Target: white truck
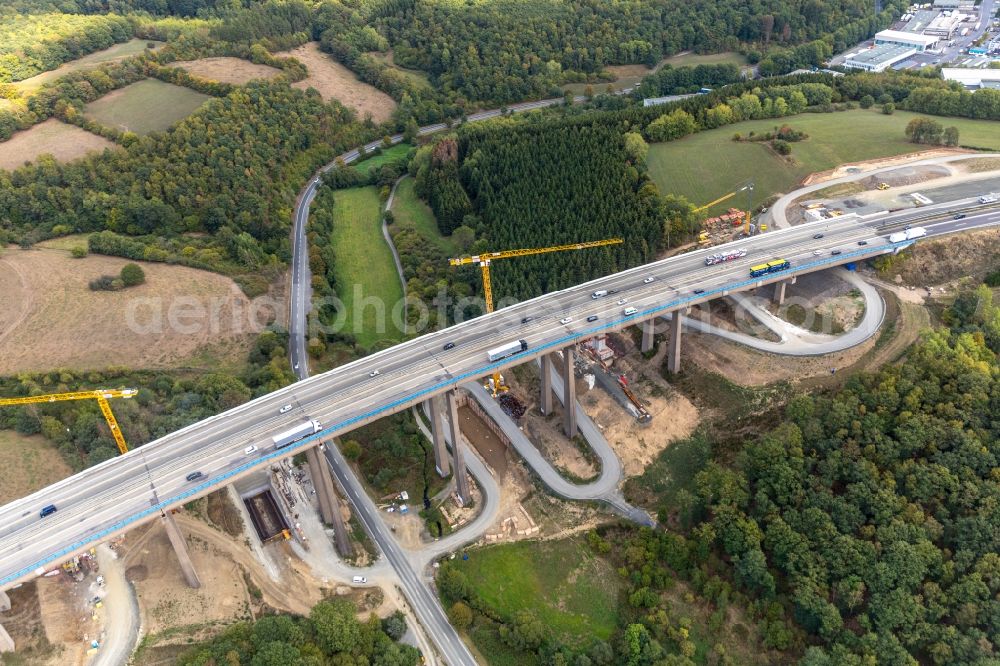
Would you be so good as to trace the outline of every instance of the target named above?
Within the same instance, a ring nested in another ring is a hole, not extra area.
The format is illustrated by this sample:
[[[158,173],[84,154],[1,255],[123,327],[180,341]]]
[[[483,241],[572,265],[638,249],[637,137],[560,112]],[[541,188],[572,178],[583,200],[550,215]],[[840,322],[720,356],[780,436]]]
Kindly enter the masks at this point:
[[[528,348],[528,344],[525,340],[521,339],[487,351],[490,362],[494,362],[510,356],[524,351]]]
[[[927,235],[926,229],[922,227],[914,227],[903,231],[894,233],[889,236],[889,243],[898,243],[923,237]]]
[[[318,420],[310,420],[291,429],[278,434],[272,438],[276,449],[282,448],[309,435],[314,434],[322,430],[322,426]]]
[[[992,193],[985,195],[979,197],[978,201],[980,204],[995,203],[998,201],[998,195]]]

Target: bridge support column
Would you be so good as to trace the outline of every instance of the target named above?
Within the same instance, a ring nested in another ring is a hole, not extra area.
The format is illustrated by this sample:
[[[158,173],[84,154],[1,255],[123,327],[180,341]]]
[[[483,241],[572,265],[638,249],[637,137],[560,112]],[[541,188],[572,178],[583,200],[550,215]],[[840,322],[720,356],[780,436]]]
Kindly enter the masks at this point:
[[[191,588],[200,588],[201,584],[196,571],[190,558],[184,537],[175,521],[172,513],[168,512],[161,514],[163,522],[169,540],[174,550],[181,568],[182,572],[187,583]]]
[[[471,495],[466,467],[464,463],[463,441],[461,435],[455,391],[451,390],[446,393],[447,406],[451,437],[455,480],[457,493],[463,503],[468,503],[471,499]]]
[[[15,645],[12,639],[3,626],[0,624],[0,653],[15,651]],[[11,610],[11,603],[9,598],[5,591],[0,590],[0,612],[5,612]]]
[[[682,315],[680,311],[674,311],[671,316],[670,329],[670,337],[668,349],[668,371],[673,374],[679,373],[680,369],[681,349],[681,323]]]
[[[444,427],[442,414],[443,408],[440,395],[436,395],[431,398],[428,405],[431,418],[433,444],[436,470],[441,477],[446,477],[450,472],[450,465],[446,443]]]
[[[655,318],[651,318],[641,324],[642,328],[641,352],[645,353],[650,351],[653,347],[655,330]]]
[[[786,287],[787,285],[796,283],[797,276],[774,284],[773,302],[777,305],[781,306],[784,302],[786,294]]]
[[[563,349],[563,377],[564,389],[563,412],[564,430],[567,437],[572,438],[577,435],[576,406],[576,393],[574,367],[574,347],[570,346]]]
[[[325,501],[329,508],[329,512],[323,514],[324,521],[332,525],[334,532],[335,543],[338,553],[343,557],[351,557],[354,553],[341,510],[340,503],[330,468],[325,456],[320,453],[317,446],[309,449],[315,455],[319,473],[313,476],[314,483],[320,502],[321,510]],[[339,442],[335,439],[333,445],[339,446]]]
[[[551,354],[546,354],[541,357],[540,361],[541,393],[539,409],[542,415],[548,415],[552,413],[552,401],[553,397],[552,384],[553,360]]]

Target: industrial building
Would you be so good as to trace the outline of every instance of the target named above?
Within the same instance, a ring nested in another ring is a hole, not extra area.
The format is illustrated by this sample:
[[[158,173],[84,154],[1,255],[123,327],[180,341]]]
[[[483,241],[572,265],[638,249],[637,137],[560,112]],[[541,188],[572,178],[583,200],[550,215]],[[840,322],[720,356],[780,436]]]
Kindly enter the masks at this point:
[[[904,32],[916,34],[922,34],[925,29],[940,15],[940,11],[926,10],[921,10],[905,16],[910,16],[902,30]]]
[[[942,68],[942,75],[945,80],[960,82],[966,89],[975,90],[982,88],[1000,89],[1000,70],[987,68],[983,69],[961,68]]]
[[[845,68],[864,70],[870,72],[881,72],[896,63],[906,59],[917,53],[917,49],[911,46],[902,46],[894,44],[886,43],[862,51],[846,58],[843,64]]]
[[[931,49],[939,42],[939,38],[935,36],[916,34],[907,32],[892,30],[885,30],[876,34],[874,40],[876,45],[890,45],[913,48],[916,52],[922,52]]]
[[[945,12],[934,19],[924,30],[924,34],[928,36],[938,36],[946,39],[950,39],[956,31],[960,30],[960,25],[968,16],[957,12]]]

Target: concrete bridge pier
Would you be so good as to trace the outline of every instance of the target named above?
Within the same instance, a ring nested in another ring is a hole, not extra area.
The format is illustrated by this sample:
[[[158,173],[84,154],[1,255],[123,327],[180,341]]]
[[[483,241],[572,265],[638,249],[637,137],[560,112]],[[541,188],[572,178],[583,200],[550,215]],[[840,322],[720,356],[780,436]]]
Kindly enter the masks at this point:
[[[798,277],[792,277],[790,278],[774,284],[773,302],[777,305],[781,306],[784,302],[786,294],[786,286],[789,284],[795,284]]]
[[[324,521],[332,526],[334,530],[334,537],[337,550],[342,557],[349,557],[355,554],[341,513],[339,500],[329,466],[320,453],[317,445],[307,450],[307,462],[310,468],[310,474],[319,500],[321,515]],[[334,445],[339,445],[338,441],[334,440]]]
[[[540,373],[541,383],[541,394],[539,408],[540,413],[544,415],[548,415],[552,413],[552,399],[553,395],[552,386],[552,382],[553,360],[551,354],[546,354],[541,357]]]
[[[564,387],[563,414],[564,430],[567,437],[572,438],[578,433],[576,414],[576,392],[574,368],[574,345],[563,349],[563,383]]]
[[[459,424],[455,389],[445,393],[446,397],[454,463],[454,475],[456,482],[456,490],[463,503],[468,503],[471,499],[471,495],[467,472],[464,460],[463,442]]]
[[[15,645],[12,639],[3,626],[0,624],[0,654],[7,652],[11,652],[15,651]],[[10,611],[11,607],[11,603],[5,591],[0,590],[0,612]]]
[[[680,373],[681,347],[681,328],[682,314],[680,310],[676,310],[671,313],[670,328],[670,334],[668,348],[668,371],[673,374]]]
[[[641,325],[642,329],[641,350],[642,354],[648,352],[653,348],[655,329],[655,317],[644,321]]]
[[[196,571],[189,555],[184,537],[175,521],[172,512],[161,513],[163,523],[169,540],[177,556],[182,572],[187,583],[192,588],[200,588],[201,584]]]
[[[444,432],[444,427],[442,414],[443,408],[440,395],[435,395],[429,401],[427,410],[431,416],[432,435],[436,470],[441,477],[446,477],[450,472],[450,465]]]

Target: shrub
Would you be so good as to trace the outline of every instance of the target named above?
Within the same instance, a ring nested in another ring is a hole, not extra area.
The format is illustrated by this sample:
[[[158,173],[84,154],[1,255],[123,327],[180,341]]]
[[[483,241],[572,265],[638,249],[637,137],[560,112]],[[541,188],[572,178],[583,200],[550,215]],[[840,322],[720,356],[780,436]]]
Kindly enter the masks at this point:
[[[779,139],[775,139],[772,143],[773,148],[778,154],[783,155],[789,155],[791,152],[791,145],[786,141]]]
[[[88,251],[86,247],[80,246],[74,246],[71,250],[71,256],[74,258],[84,258],[88,255]]]
[[[864,95],[859,101],[860,107],[863,109],[869,109],[874,105],[875,101],[874,97],[871,95]]]
[[[145,283],[145,277],[143,269],[135,263],[128,263],[121,269],[120,276],[121,280],[124,286],[128,287],[135,286]]]
[[[882,105],[882,113],[886,115],[892,115],[895,110],[895,104],[892,102],[888,102]]]

